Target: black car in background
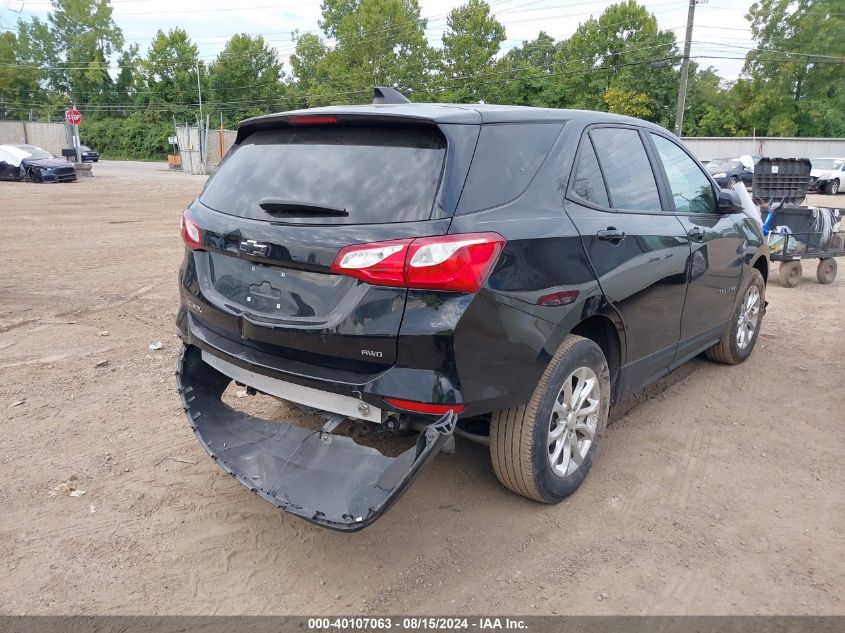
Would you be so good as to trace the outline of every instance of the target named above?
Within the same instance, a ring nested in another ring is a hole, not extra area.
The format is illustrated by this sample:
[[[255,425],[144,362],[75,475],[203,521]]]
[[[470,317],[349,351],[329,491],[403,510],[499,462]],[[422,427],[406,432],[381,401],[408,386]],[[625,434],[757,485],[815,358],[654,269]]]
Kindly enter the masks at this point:
[[[37,183],[46,182],[68,182],[77,180],[76,168],[64,160],[57,158],[47,151],[36,146],[23,144],[21,145],[0,145],[0,180],[32,181]]]
[[[81,156],[82,162],[93,162],[95,163],[99,161],[100,156],[98,152],[93,150],[89,147],[85,145],[81,145],[80,148],[81,152]]]
[[[744,156],[739,158],[721,159],[715,159],[708,162],[705,167],[720,187],[730,189],[738,182],[743,182],[748,189],[752,186],[754,167],[761,157]]]
[[[242,122],[232,150],[181,219],[185,253],[179,274],[181,298],[176,327],[184,343],[176,379],[189,423],[211,458],[250,490],[288,512],[333,529],[359,530],[380,516],[456,434],[488,444],[493,467],[500,481],[514,492],[542,502],[557,503],[578,489],[593,464],[611,403],[618,402],[702,352],[719,363],[740,363],[753,352],[763,315],[769,255],[759,224],[744,212],[734,192],[721,189],[673,134],[649,122],[607,113],[486,105],[381,104],[329,107],[259,117]],[[233,408],[226,388],[235,381],[250,394],[265,393],[322,413],[323,427],[256,418]],[[421,431],[414,445],[394,458],[353,441],[358,426],[376,434]]]
[[[98,162],[100,157],[99,153],[93,150],[89,147],[85,145],[79,145],[80,152],[79,156],[82,162]],[[77,161],[77,151],[75,147],[62,149],[62,155],[69,161]]]

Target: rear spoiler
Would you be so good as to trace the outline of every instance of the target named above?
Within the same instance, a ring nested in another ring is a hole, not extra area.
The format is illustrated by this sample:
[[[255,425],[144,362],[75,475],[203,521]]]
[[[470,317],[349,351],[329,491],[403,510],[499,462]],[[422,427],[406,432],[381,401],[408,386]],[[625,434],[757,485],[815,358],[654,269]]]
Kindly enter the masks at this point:
[[[392,89],[380,88],[381,96],[376,96],[371,104],[361,105],[331,106],[294,110],[255,117],[244,120],[239,124],[236,143],[240,143],[248,134],[258,129],[287,125],[289,117],[318,116],[333,116],[338,118],[340,123],[368,122],[377,123],[388,123],[396,125],[433,124],[457,124],[480,125],[483,118],[478,111],[470,106],[444,106],[436,104],[419,104],[401,100],[404,96]]]

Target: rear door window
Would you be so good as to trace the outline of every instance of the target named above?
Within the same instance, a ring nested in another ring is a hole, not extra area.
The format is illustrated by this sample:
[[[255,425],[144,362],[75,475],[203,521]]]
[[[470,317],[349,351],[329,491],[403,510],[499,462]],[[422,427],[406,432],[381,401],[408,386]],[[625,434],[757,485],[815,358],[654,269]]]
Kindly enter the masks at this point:
[[[579,198],[605,208],[610,206],[608,195],[595,152],[589,137],[583,138],[573,185],[573,191]]]
[[[646,152],[638,132],[629,128],[600,128],[591,130],[590,135],[607,184],[611,206],[616,209],[627,210],[660,211],[661,205],[655,178]]]
[[[548,154],[562,127],[563,123],[514,123],[510,124],[486,124],[482,126],[473,160],[460,200],[457,213],[461,214],[481,210],[508,203],[520,196],[527,188]]]
[[[252,219],[308,224],[362,224],[418,221],[430,219],[443,168],[446,140],[435,127],[395,127],[322,125],[280,128],[256,131],[250,135],[229,155],[209,181],[199,199],[205,206],[224,213]]]
[[[716,201],[713,186],[697,163],[685,152],[673,142],[659,135],[650,134],[668,179],[668,183],[672,194],[676,212],[701,213],[716,213]]]

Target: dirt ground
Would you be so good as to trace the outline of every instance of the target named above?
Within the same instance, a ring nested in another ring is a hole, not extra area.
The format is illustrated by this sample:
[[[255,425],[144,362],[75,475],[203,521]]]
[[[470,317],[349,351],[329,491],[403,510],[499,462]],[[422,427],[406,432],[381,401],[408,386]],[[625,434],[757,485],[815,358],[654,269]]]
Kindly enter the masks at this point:
[[[95,167],[96,177],[68,185],[0,184],[0,596],[0,614],[323,614],[330,613],[707,614],[845,614],[845,260],[834,285],[820,286],[811,262],[797,290],[769,284],[769,309],[755,354],[742,366],[724,367],[696,358],[638,399],[617,409],[593,471],[580,491],[559,506],[544,506],[508,493],[495,479],[485,447],[459,439],[457,455],[442,455],[391,511],[363,533],[343,534],[320,529],[279,511],[224,474],[202,450],[183,417],[173,377],[179,343],[174,334],[178,266],[183,253],[178,234],[180,212],[201,189],[202,178],[168,172],[159,165],[104,163]],[[49,495],[52,489],[73,477],[70,486],[86,492],[83,496]],[[149,351],[154,339],[164,342],[161,351]]]

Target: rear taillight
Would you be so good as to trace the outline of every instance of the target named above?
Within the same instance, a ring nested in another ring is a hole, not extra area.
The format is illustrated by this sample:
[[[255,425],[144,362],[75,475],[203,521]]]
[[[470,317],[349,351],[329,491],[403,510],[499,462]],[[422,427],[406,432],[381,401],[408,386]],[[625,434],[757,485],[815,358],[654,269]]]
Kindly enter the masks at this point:
[[[443,415],[450,411],[452,411],[457,414],[463,411],[466,405],[462,404],[439,404],[425,403],[395,398],[385,397],[385,402],[398,409],[419,413],[438,415]]]
[[[464,234],[417,239],[410,244],[406,269],[406,277],[409,287],[417,288],[451,290],[469,292],[476,292],[488,276],[504,245],[505,241],[503,237],[494,233]]]
[[[200,227],[192,217],[187,209],[183,211],[181,220],[180,235],[187,248],[191,250],[202,249],[202,233]]]
[[[340,251],[332,265],[332,271],[354,277],[375,285],[400,286],[405,286],[404,269],[407,253],[407,249],[413,240],[407,239],[350,246]]]
[[[357,278],[372,284],[413,288],[466,292],[477,292],[489,274],[504,246],[506,240],[498,233],[472,233],[399,240],[349,246],[339,252],[332,266],[333,272]]]

